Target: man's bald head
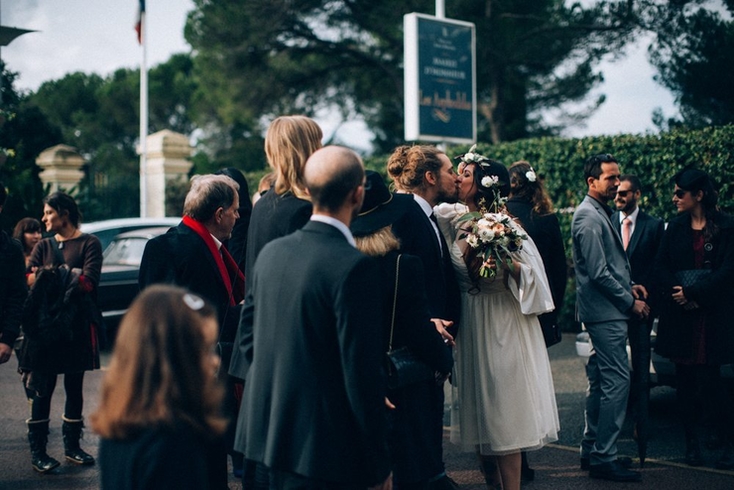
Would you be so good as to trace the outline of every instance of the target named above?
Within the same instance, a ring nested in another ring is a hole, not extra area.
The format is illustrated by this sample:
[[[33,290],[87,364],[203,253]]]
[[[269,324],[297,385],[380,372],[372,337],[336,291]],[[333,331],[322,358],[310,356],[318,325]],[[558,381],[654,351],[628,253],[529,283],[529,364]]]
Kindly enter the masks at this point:
[[[359,156],[353,151],[345,147],[333,146],[328,146],[318,150],[311,155],[306,163],[305,170],[305,179],[314,207],[334,212],[338,211],[345,205],[347,199],[353,191],[364,183],[365,173],[363,164]]]

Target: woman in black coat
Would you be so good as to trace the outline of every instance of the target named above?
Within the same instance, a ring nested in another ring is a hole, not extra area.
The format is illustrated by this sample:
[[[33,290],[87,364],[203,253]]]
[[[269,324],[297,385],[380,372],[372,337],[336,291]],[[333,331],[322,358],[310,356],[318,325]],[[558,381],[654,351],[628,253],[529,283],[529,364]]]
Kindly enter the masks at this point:
[[[693,466],[700,465],[699,435],[703,408],[707,406],[717,409],[717,420],[721,422],[721,432],[727,439],[726,448],[716,467],[727,469],[734,469],[734,459],[732,431],[734,424],[729,397],[720,380],[720,365],[734,362],[734,329],[731,324],[730,308],[734,301],[734,218],[717,210],[717,195],[711,178],[701,170],[689,168],[680,172],[674,177],[675,187],[673,201],[680,215],[668,224],[656,261],[657,282],[662,295],[656,350],[659,354],[669,358],[676,364],[677,390],[686,437],[686,463]]]
[[[388,399],[394,407],[390,412],[391,426],[389,438],[394,482],[402,490],[425,488],[430,478],[436,475],[431,460],[431,429],[435,417],[431,411],[437,379],[442,383],[454,365],[450,348],[446,345],[431,319],[428,307],[422,262],[418,257],[398,252],[399,243],[391,229],[392,224],[413,204],[411,196],[398,194],[392,196],[379,173],[368,171],[365,198],[359,216],[353,220],[351,227],[359,250],[375,258],[381,271],[384,321],[382,328],[374,333],[383,336],[386,352],[392,336],[392,350],[406,346],[435,373],[428,378],[405,386],[388,390]]]
[[[567,278],[567,263],[559,221],[553,210],[552,202],[535,172],[527,161],[519,161],[512,164],[509,169],[511,189],[510,196],[506,204],[508,211],[519,220],[522,226],[535,243],[541,255],[556,310],[538,316],[542,328],[546,345],[551,346],[561,341],[561,330],[557,323],[558,315],[564,301]]]

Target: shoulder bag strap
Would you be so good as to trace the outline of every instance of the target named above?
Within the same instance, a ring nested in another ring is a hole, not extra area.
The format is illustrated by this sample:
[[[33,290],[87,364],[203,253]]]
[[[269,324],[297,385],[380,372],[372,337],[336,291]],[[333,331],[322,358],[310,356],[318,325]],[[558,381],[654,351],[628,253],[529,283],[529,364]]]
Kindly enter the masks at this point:
[[[399,254],[396,261],[396,272],[394,294],[394,298],[392,310],[390,336],[388,348],[388,352],[392,351],[393,334],[396,308],[398,290],[399,272],[399,268],[400,258],[402,254]]]
[[[50,243],[54,254],[54,265],[61,265],[65,264],[65,260],[61,251],[59,247],[59,244],[53,235],[50,239]]]

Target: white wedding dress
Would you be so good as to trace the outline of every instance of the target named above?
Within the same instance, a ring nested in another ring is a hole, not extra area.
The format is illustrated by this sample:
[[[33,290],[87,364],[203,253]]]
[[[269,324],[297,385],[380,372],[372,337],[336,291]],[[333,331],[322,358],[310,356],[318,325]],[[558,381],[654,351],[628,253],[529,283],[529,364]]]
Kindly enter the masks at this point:
[[[559,422],[550,363],[537,315],[552,310],[554,306],[541,257],[531,239],[523,242],[523,249],[512,256],[520,265],[520,282],[509,279],[509,289],[505,286],[502,271],[493,279],[481,279],[478,292],[469,290],[473,287],[461,254],[466,245],[457,235],[457,219],[469,210],[462,204],[443,204],[435,208],[440,229],[445,236],[460,286],[462,302],[461,318],[456,340],[451,421],[451,441],[466,451],[479,451],[484,455],[500,455],[539,448],[558,439]]]

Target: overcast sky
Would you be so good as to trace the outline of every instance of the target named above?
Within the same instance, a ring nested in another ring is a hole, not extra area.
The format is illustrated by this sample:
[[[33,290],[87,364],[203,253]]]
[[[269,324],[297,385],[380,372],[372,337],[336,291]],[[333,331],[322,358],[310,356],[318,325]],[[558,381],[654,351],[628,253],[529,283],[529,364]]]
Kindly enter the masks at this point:
[[[118,68],[137,68],[140,64],[142,50],[137,42],[134,26],[137,14],[137,0],[0,0],[2,25],[41,31],[23,35],[2,49],[1,55],[9,70],[20,73],[15,88],[23,90],[36,90],[42,82],[62,78],[65,74],[78,71],[108,75]],[[667,117],[676,114],[671,94],[653,81],[654,70],[646,60],[647,41],[643,39],[630,46],[622,61],[601,64],[606,82],[591,95],[606,94],[606,102],[587,122],[587,127],[569,130],[565,136],[578,136],[624,133],[639,133],[656,130],[651,122],[652,111],[660,106]],[[148,42],[148,67],[167,60],[171,54],[190,51],[182,36],[187,12],[193,8],[193,0],[147,0]],[[359,124],[350,124],[339,129],[338,135],[347,144],[363,147],[365,138]],[[325,119],[319,120],[328,136],[334,130],[334,125]]]

